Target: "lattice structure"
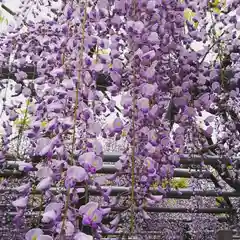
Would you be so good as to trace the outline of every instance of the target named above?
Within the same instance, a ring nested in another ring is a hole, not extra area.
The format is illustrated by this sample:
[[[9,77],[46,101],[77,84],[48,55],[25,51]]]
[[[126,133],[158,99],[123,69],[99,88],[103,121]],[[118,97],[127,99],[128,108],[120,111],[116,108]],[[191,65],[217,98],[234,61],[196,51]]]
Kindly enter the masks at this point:
[[[174,177],[189,178],[190,183],[194,178],[204,182],[213,189],[206,190],[204,189],[193,190],[189,188],[187,189],[171,190],[164,195],[163,201],[159,205],[144,208],[149,215],[163,227],[163,229],[156,231],[152,220],[148,220],[142,221],[141,226],[136,234],[136,239],[144,239],[144,234],[152,235],[152,239],[164,239],[171,234],[177,237],[174,239],[189,239],[187,234],[191,231],[194,236],[194,224],[198,221],[206,221],[211,214],[209,229],[202,230],[210,234],[216,234],[215,230],[221,228],[227,227],[235,221],[237,216],[237,212],[232,203],[233,200],[240,196],[240,192],[224,189],[220,192],[212,181],[215,178],[211,172],[207,170],[186,168],[187,165],[199,165],[203,160],[206,164],[210,164],[218,159],[214,157],[209,157],[203,158],[200,156],[191,157],[187,155],[181,157],[179,168],[174,170]],[[48,199],[41,199],[40,192],[35,191],[29,206],[24,215],[23,222],[19,223],[19,227],[11,223],[16,213],[16,209],[11,205],[11,201],[16,200],[18,193],[13,189],[21,183],[26,183],[27,177],[27,173],[23,171],[23,167],[26,162],[15,159],[11,156],[9,156],[5,165],[1,168],[0,176],[8,180],[8,185],[3,180],[0,190],[1,194],[0,215],[0,238],[3,240],[9,238],[9,232],[11,232],[12,240],[17,239],[23,239],[23,235],[29,228],[41,225],[43,229],[47,226],[42,226],[41,219],[41,214],[44,209],[44,206],[40,208],[42,200]],[[125,238],[129,237],[125,230],[129,222],[129,215],[126,213],[128,201],[122,196],[118,206],[112,208],[113,212],[121,213],[121,219],[118,232],[107,237]],[[119,158],[120,154],[112,154],[104,154],[104,164],[102,169],[98,171],[98,175],[112,174],[116,172],[115,163]],[[118,185],[114,186],[102,186],[107,190],[111,188],[110,197],[116,199],[118,195],[130,191],[130,187],[121,185],[118,180]],[[89,196],[89,200],[97,200],[101,202],[101,195],[96,186],[89,186],[88,190]],[[231,205],[226,204],[225,206],[216,207],[216,202],[215,198],[220,196],[230,201]],[[64,189],[58,186],[52,186],[52,193],[56,195],[61,193]],[[162,195],[156,190],[152,188],[152,194],[157,195]],[[111,215],[103,221],[107,223],[113,219]],[[82,187],[81,196],[83,198],[86,189]],[[28,173],[33,175],[37,168],[34,168],[32,172]],[[83,202],[80,205],[85,203],[85,199],[82,198]],[[216,229],[211,229],[212,225]],[[87,233],[90,230],[86,228]]]

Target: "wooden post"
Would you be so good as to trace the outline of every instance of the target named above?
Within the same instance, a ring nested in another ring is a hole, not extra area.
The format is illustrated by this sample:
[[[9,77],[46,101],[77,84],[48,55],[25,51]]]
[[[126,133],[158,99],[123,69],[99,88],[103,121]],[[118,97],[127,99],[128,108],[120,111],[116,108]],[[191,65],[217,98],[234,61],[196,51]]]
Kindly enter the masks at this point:
[[[217,233],[217,240],[233,240],[233,234],[231,230],[219,230]]]

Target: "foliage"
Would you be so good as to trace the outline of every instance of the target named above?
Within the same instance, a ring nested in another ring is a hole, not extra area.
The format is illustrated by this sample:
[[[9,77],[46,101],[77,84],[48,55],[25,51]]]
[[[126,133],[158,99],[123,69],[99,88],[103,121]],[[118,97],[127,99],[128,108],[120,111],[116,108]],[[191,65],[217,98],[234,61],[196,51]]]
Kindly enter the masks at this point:
[[[2,17],[2,13],[0,10],[0,24],[4,23],[8,24],[8,19],[3,16]]]

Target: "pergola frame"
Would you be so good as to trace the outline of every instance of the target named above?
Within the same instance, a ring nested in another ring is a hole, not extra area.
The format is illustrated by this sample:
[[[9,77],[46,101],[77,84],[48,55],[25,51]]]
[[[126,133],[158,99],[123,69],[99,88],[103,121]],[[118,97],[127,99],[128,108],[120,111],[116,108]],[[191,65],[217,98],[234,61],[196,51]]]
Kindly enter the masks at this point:
[[[236,191],[216,191],[212,190],[202,191],[193,191],[184,189],[179,191],[175,190],[172,190],[164,194],[155,189],[151,189],[151,193],[155,195],[162,195],[166,198],[188,199],[194,196],[211,197],[240,197],[240,192]],[[233,213],[234,211],[231,207],[228,209],[222,209],[218,208],[214,209],[211,208],[207,209],[194,209],[178,208],[174,209],[166,208],[157,208],[151,207],[144,210],[151,212],[171,212],[204,213],[217,213],[221,212],[229,213]],[[27,175],[27,173],[18,169],[19,165],[17,159],[11,158],[16,161],[10,160],[10,156],[7,157],[6,165],[4,169],[0,171],[0,177],[10,177],[19,178],[23,177]],[[174,173],[174,177],[190,178],[191,177],[205,179],[212,179],[213,174],[207,170],[190,170],[179,168],[175,168]],[[114,163],[118,161],[121,154],[117,153],[107,153],[103,155],[103,162],[104,160],[103,168],[96,173],[105,174],[114,174],[117,170],[114,165],[109,163]],[[199,164],[203,162],[206,164],[212,164],[212,162],[218,162],[219,158],[212,156],[208,156],[204,157],[197,155],[191,156],[187,155],[183,155],[180,159],[180,163],[185,165],[190,164]],[[111,188],[110,196],[117,196],[120,194],[128,193],[131,191],[131,187],[112,186],[101,186],[101,189],[106,191]],[[88,186],[88,193],[93,196],[102,196],[98,188],[94,186]],[[0,189],[0,193],[7,192],[17,192],[13,189],[9,188]],[[54,193],[67,191],[60,188],[53,187],[51,189]],[[85,192],[85,188],[79,186],[83,195]],[[115,208],[116,211],[124,211],[125,208]],[[228,162],[229,160],[225,158],[219,159],[223,162]],[[40,191],[32,191],[36,194],[40,194]],[[38,169],[33,167],[32,171],[36,171]],[[240,158],[236,158],[235,160],[239,161]]]

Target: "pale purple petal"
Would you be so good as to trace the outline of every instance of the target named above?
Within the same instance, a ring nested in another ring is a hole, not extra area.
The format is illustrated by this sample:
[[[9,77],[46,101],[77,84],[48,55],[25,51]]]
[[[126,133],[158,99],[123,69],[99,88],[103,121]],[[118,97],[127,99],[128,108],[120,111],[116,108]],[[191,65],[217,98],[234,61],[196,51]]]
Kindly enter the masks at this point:
[[[144,159],[144,166],[147,167],[148,170],[150,170],[154,168],[154,166],[155,162],[152,158],[148,157]]]
[[[93,213],[98,207],[98,203],[94,202],[91,202],[87,203],[87,204],[80,207],[79,210],[79,214],[81,215],[85,214],[89,215]]]
[[[73,235],[75,230],[75,228],[73,224],[69,221],[65,221],[64,228],[66,236],[69,237]],[[61,232],[61,227],[62,229],[63,222],[60,222],[57,227],[56,231],[59,233]]]
[[[111,208],[104,208],[100,209],[102,213],[102,215],[106,215],[110,213],[111,212]]]
[[[41,179],[49,177],[53,175],[53,172],[51,168],[49,167],[43,167],[41,168],[37,171],[36,176],[38,179]]]
[[[93,240],[93,237],[82,232],[78,232],[74,237],[74,240]]]
[[[59,202],[61,203],[57,202],[53,202],[49,204],[48,204],[45,209],[45,212],[53,210],[58,214],[56,215],[60,215],[63,207],[63,203]]]
[[[42,179],[38,185],[36,186],[36,190],[40,191],[44,191],[49,189],[50,188],[52,183],[52,179],[51,177],[47,177],[47,178]]]
[[[71,179],[77,182],[81,182],[87,180],[88,176],[84,168],[76,166],[74,166],[70,167],[67,171],[67,178],[70,179]]]
[[[149,36],[148,37],[148,41],[151,43],[155,44],[159,43],[159,37],[157,33],[158,32],[151,32]]]
[[[148,220],[152,218],[147,214],[147,212],[143,210],[142,212],[144,220]]]
[[[120,104],[125,108],[127,108],[132,105],[132,97],[129,95],[122,95],[121,101]]]
[[[31,186],[31,183],[28,183],[24,184],[20,186],[15,188],[15,190],[19,192],[20,193],[26,192],[26,191],[30,190]]]
[[[148,52],[147,52],[142,55],[142,58],[145,58],[143,57],[150,59],[154,58],[155,56],[155,52],[156,51],[152,50]]]
[[[103,162],[101,157],[97,156],[96,155],[94,152],[87,152],[79,156],[78,160],[81,165],[83,165],[90,166],[95,168],[95,170],[98,170],[102,168]]]
[[[55,77],[63,74],[64,73],[64,69],[62,68],[57,68],[53,69],[50,73],[51,75]]]
[[[122,131],[123,127],[123,123],[121,119],[120,118],[116,118],[113,122],[113,128],[116,133],[118,133]]]
[[[118,214],[110,223],[111,226],[117,226],[120,221],[120,215]]]
[[[157,202],[158,202],[162,201],[163,197],[162,195],[151,195],[151,197],[150,195],[151,199]]]
[[[35,228],[30,230],[25,234],[25,240],[31,240],[38,237],[39,236],[43,234],[43,231],[39,228]]]
[[[24,162],[22,161],[18,161],[17,163],[19,167],[18,167],[20,171],[24,171],[26,169],[31,170],[33,167],[31,163]]]
[[[25,208],[27,206],[28,200],[28,196],[24,197],[21,197],[16,200],[12,202],[12,205],[17,208]]]
[[[157,85],[155,84],[151,84],[145,83],[147,84],[143,84],[142,87],[142,92],[145,97],[149,97],[154,96],[152,95],[156,92],[157,88]]]
[[[42,218],[42,222],[44,223],[48,223],[52,221],[55,221],[58,216],[54,210],[50,210],[48,211],[43,213]]]
[[[51,236],[47,235],[41,235],[37,237],[37,240],[53,240],[53,238]]]
[[[149,110],[150,106],[149,99],[147,98],[142,98],[137,101],[137,105],[139,109],[140,110],[144,113],[147,113]]]

